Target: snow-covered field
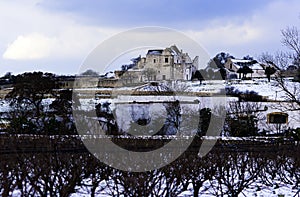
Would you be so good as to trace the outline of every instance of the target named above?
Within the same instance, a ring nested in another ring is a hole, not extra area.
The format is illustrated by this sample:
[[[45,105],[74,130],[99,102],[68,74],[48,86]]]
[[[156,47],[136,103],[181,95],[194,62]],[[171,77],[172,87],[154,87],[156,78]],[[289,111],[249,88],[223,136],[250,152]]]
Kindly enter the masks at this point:
[[[290,102],[283,102],[287,99],[285,93],[277,86],[275,81],[268,82],[267,80],[263,79],[255,79],[257,80],[237,81],[228,82],[222,81],[205,81],[200,86],[199,82],[176,82],[176,84],[172,84],[173,87],[177,87],[177,91],[193,92],[201,92],[220,93],[224,92],[225,87],[231,87],[241,92],[250,91],[248,92],[254,91],[270,100],[267,102],[260,102],[261,107],[260,108],[258,125],[260,129],[271,130],[273,129],[274,125],[267,124],[267,114],[274,112],[286,112],[289,116],[287,124],[283,124],[281,128],[282,130],[292,128],[296,128],[300,127],[300,120],[299,111],[289,110],[290,106]],[[219,94],[216,96],[183,96],[178,92],[177,96],[175,91],[175,96],[160,96],[150,95],[146,96],[140,95],[141,96],[133,95],[115,95],[114,99],[109,98],[89,99],[88,98],[80,99],[81,104],[81,109],[85,110],[87,109],[92,110],[96,104],[101,103],[109,102],[112,110],[117,109],[118,111],[119,124],[121,121],[123,126],[125,122],[129,123],[131,120],[129,115],[131,107],[138,103],[151,106],[161,106],[157,111],[162,110],[161,115],[165,112],[162,103],[165,102],[178,100],[182,107],[195,109],[209,108],[213,110],[218,110],[218,108],[225,106],[227,111],[230,109],[229,102],[237,100],[237,97],[226,97],[225,95]],[[291,81],[287,81],[288,87],[293,88],[299,84]],[[188,104],[186,103],[199,102],[199,106],[192,104]],[[134,87],[127,87],[133,92]],[[136,111],[137,115],[140,112]],[[263,111],[265,107],[267,110]],[[149,108],[154,109],[154,107]]]
[[[277,85],[276,81],[272,80],[269,82],[265,79],[257,79],[253,80],[239,80],[227,81],[221,80],[203,81],[201,85],[198,81],[192,82],[190,81],[186,82],[178,81],[166,85],[175,91],[173,96],[164,96],[146,95],[148,96],[126,94],[126,91],[131,92],[135,91],[136,89],[146,91],[152,88],[144,85],[139,87],[125,87],[113,89],[114,88],[93,88],[77,89],[74,91],[82,95],[85,92],[89,92],[88,94],[99,91],[113,91],[114,98],[103,98],[93,95],[89,98],[85,97],[80,99],[80,105],[79,109],[86,110],[94,110],[97,104],[106,102],[111,103],[110,108],[112,110],[119,108],[118,112],[119,122],[131,122],[127,119],[131,117],[128,116],[131,106],[124,107],[119,103],[131,103],[136,102],[148,104],[147,103],[152,102],[151,106],[158,105],[164,114],[163,102],[175,101],[178,100],[180,104],[185,105],[185,109],[190,108],[194,108],[194,110],[196,105],[192,104],[189,105],[185,103],[199,102],[201,104],[195,108],[207,108],[216,109],[221,106],[226,106],[228,110],[228,102],[236,100],[238,99],[235,97],[225,97],[225,87],[231,87],[241,92],[250,91],[256,92],[260,95],[265,97],[273,102],[261,102],[262,106],[268,107],[267,111],[260,113],[265,117],[257,124],[262,128],[268,129],[269,125],[266,125],[266,117],[268,113],[281,111],[289,114],[289,121],[287,125],[282,125],[286,128],[295,128],[300,127],[300,119],[298,111],[288,110],[289,106],[284,103],[278,103],[277,101],[286,101],[286,95]],[[213,93],[217,93],[217,96],[184,96],[179,92]],[[0,104],[0,112],[10,111],[10,107],[7,101],[1,99]],[[300,83],[292,82],[288,79],[285,80],[291,90],[295,87],[298,87]],[[54,99],[44,99],[44,105],[49,105]],[[158,113],[158,109],[155,113],[154,107],[151,107],[153,114]],[[123,91],[118,96],[120,90]]]
[[[252,184],[253,189],[245,189],[242,193],[237,196],[239,197],[258,197],[256,196],[263,197],[278,197],[282,195],[282,196],[287,197],[294,197],[295,195],[298,191],[297,189],[293,189],[292,186],[286,185],[284,185],[279,182],[277,182],[277,185],[281,185],[280,186],[279,188],[273,187],[264,188],[260,190],[256,189],[260,186],[264,187],[264,186],[257,183]],[[96,189],[97,193],[97,196],[102,197],[108,197],[112,196],[113,191],[108,187],[107,186],[107,181],[103,181],[98,185],[100,186]],[[207,181],[203,183],[203,188],[199,189],[201,190],[205,190],[205,191],[198,194],[202,197],[214,197],[216,192],[214,188],[210,187],[211,181]],[[87,188],[78,188],[78,193],[71,194],[71,196],[69,197],[89,197],[91,192],[90,193],[90,188],[86,187]],[[190,183],[187,188],[188,189],[184,191],[177,195],[179,197],[189,197],[194,196],[194,190],[192,184]],[[91,180],[87,180],[85,181],[91,184]],[[14,196],[18,196],[18,192],[16,192]],[[120,189],[122,192],[122,188],[120,185]],[[167,186],[163,186],[164,189]],[[231,195],[227,195],[225,196],[229,196]],[[276,184],[275,182],[274,185],[276,185]]]

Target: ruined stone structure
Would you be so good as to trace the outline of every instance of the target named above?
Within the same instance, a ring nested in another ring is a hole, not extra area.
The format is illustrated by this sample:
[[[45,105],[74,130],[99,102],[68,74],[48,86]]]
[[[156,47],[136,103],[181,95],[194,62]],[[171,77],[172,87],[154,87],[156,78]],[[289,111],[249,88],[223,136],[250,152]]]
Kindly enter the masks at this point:
[[[155,81],[168,80],[191,80],[193,74],[198,68],[198,55],[193,60],[189,57],[188,53],[185,53],[178,49],[176,45],[171,45],[173,46],[163,49],[152,49],[147,51],[146,57],[142,57],[134,58],[134,63],[135,65],[131,68],[127,70],[125,75],[117,75],[121,72],[116,71],[116,77],[119,78],[125,77],[127,81],[128,75],[135,82]]]

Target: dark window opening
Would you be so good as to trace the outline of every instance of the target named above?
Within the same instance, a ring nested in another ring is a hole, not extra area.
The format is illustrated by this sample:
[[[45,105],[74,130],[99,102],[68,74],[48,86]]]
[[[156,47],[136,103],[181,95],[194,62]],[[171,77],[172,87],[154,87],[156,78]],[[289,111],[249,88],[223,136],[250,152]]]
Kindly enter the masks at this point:
[[[267,115],[267,119],[269,124],[284,124],[288,123],[288,114],[279,112],[274,112],[272,113],[271,113]]]

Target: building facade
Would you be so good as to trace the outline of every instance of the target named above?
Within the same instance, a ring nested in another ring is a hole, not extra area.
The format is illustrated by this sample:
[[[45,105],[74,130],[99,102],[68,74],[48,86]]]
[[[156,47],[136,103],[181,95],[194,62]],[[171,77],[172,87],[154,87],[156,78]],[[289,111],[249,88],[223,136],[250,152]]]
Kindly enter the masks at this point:
[[[189,53],[185,53],[178,49],[176,45],[173,45],[164,49],[152,49],[148,51],[145,57],[134,58],[134,66],[125,72],[121,76],[117,74],[115,75],[119,78],[125,77],[126,79],[130,76],[135,82],[158,81],[167,80],[191,80],[193,74],[198,68],[198,55],[192,60],[188,54]],[[121,73],[117,71],[116,73]]]

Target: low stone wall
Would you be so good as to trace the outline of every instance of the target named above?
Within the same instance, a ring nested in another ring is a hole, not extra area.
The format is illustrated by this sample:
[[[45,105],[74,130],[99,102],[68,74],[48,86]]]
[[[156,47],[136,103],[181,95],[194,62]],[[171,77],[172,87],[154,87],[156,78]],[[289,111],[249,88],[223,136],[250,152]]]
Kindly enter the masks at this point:
[[[32,135],[0,135],[0,154],[37,152],[83,152],[87,151],[79,136],[54,136]],[[233,151],[236,152],[256,152],[293,151],[300,151],[300,142],[282,138],[277,138],[265,138],[255,139],[257,138],[225,139],[219,138],[213,148],[223,152]],[[103,142],[109,138],[114,143],[119,146],[129,150],[143,152],[157,149],[163,146],[173,140],[178,140],[174,145],[173,149],[177,149],[176,144],[185,138],[168,137],[166,136],[142,137],[133,137],[113,136],[109,137],[105,136],[85,136],[85,140],[90,141],[90,143],[99,143]],[[187,151],[198,151],[204,139],[196,136]],[[213,143],[215,143],[215,139],[205,139]]]

